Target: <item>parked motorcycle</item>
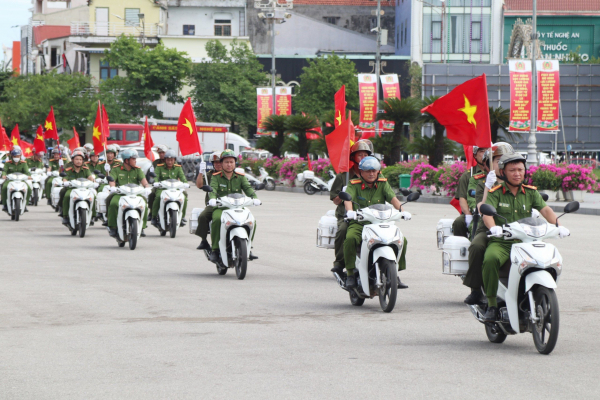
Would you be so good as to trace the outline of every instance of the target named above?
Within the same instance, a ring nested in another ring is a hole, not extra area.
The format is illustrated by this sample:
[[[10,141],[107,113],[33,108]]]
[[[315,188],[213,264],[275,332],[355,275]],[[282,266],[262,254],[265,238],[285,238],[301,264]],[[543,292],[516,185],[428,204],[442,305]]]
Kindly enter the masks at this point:
[[[159,216],[159,225],[155,227],[159,230],[161,236],[165,236],[168,230],[171,238],[175,237],[182,220],[184,218],[183,209],[185,198],[184,193],[184,189],[191,186],[176,179],[169,179],[154,183],[154,187],[164,189],[161,194],[160,199],[155,199],[155,201],[160,201]]]
[[[395,306],[397,294],[397,270],[404,243],[404,237],[394,222],[402,218],[402,214],[389,204],[375,204],[369,207],[357,210],[357,219],[361,221],[367,221],[371,223],[364,226],[362,233],[362,241],[356,259],[356,268],[358,272],[357,283],[357,289],[347,289],[344,279],[334,271],[334,275],[340,287],[349,292],[351,304],[357,306],[362,306],[367,298],[373,298],[378,294],[381,308],[385,312],[391,312]],[[408,195],[406,203],[418,200],[420,194],[415,192]],[[340,192],[338,197],[345,201],[351,201],[352,197],[348,193]]]
[[[141,196],[146,194],[146,190],[143,186],[135,184],[128,184],[121,186],[115,188],[117,193],[123,195],[119,200],[117,220],[117,236],[116,240],[119,247],[124,247],[128,241],[130,250],[135,249],[143,227],[143,221],[144,211],[146,204],[144,200]],[[107,177],[108,182],[114,181],[113,177]]]
[[[326,183],[321,179],[315,175],[313,171],[305,171],[299,174],[297,178],[300,182],[304,182],[304,190],[306,194],[311,195],[321,191],[330,191],[332,186],[335,179],[335,173],[331,170],[328,171],[330,177],[329,181]]]
[[[7,208],[7,214],[11,216],[11,220],[19,221],[20,216],[24,214],[26,205],[25,203],[28,187],[27,181],[29,177],[27,175],[20,173],[13,173],[7,175],[6,179],[10,180],[7,186],[7,195],[8,197],[6,202]],[[4,183],[5,179],[0,179],[0,186]]]
[[[70,194],[69,223],[65,225],[70,230],[72,237],[78,233],[81,238],[85,237],[86,230],[90,225],[92,218],[92,211],[96,195],[94,188],[98,185],[86,178],[80,178],[65,182],[64,181],[63,186],[73,188]]]
[[[39,201],[42,197],[45,185],[47,174],[45,170],[40,168],[34,168],[30,170],[32,180],[28,181],[28,182],[32,191],[32,195],[30,201],[30,205],[37,206]]]
[[[555,290],[563,268],[563,259],[555,246],[544,240],[559,237],[559,229],[557,224],[551,224],[542,218],[529,217],[502,226],[504,240],[520,240],[512,245],[510,258],[500,269],[497,295],[499,312],[497,322],[484,322],[483,317],[486,310],[482,305],[469,306],[475,318],[484,324],[488,339],[494,343],[503,343],[508,335],[531,332],[536,349],[542,354],[548,354],[552,352],[557,342],[559,330],[559,307]],[[493,206],[484,203],[479,209],[483,215],[500,217]],[[570,202],[565,206],[563,214],[576,212],[579,208],[579,202]]]

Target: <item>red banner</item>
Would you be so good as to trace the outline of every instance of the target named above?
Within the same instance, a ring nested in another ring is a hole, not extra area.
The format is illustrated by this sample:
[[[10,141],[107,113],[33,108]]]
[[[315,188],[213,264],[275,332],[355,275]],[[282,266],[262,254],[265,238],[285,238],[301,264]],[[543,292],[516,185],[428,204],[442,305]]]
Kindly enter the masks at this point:
[[[272,88],[257,88],[257,133],[262,134],[266,133],[261,127],[263,119],[273,114]]]
[[[228,131],[227,127],[213,126],[201,126],[196,123],[197,132],[218,132],[222,133]],[[177,131],[177,125],[149,125],[150,131]]]
[[[358,74],[359,87],[360,113],[359,129],[370,130],[375,130],[375,121],[377,109],[377,100],[376,96],[377,92],[376,74]]]
[[[276,115],[291,115],[292,109],[292,87],[276,87]]]
[[[510,118],[509,131],[530,131],[531,109],[532,87],[532,65],[530,60],[509,60],[510,92]]]
[[[537,131],[554,131],[558,130],[559,122],[559,102],[560,98],[559,75],[559,60],[536,60],[538,100],[537,119]]]
[[[385,99],[390,98],[396,98],[401,99],[400,89],[399,85],[398,74],[390,74],[388,75],[381,75],[380,78],[381,81],[383,98]]]

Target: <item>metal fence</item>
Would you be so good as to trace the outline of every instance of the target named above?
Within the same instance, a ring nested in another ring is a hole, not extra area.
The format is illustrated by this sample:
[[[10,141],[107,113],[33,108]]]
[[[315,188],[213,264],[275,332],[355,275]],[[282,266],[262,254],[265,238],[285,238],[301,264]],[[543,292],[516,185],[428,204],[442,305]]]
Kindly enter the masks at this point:
[[[600,152],[600,65],[572,64],[560,64],[560,93],[562,113],[562,119],[560,129],[564,129],[566,145],[571,145],[571,150],[579,152]],[[438,95],[444,95],[460,84],[470,79],[485,73],[487,78],[489,106],[510,109],[510,86],[508,64],[498,65],[440,64],[424,64],[423,68],[422,87],[423,96]],[[555,135],[537,133],[536,137],[539,151],[551,151],[554,147]],[[526,150],[528,143],[528,133],[524,133],[523,138],[513,144],[520,150]],[[565,147],[562,132],[558,133],[558,152],[563,151]],[[432,129],[428,128],[425,133],[430,135]]]

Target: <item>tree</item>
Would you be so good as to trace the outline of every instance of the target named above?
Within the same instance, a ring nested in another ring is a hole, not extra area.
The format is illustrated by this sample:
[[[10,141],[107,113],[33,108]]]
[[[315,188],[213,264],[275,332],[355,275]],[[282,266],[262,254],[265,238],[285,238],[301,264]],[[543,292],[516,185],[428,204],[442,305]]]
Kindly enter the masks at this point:
[[[429,159],[429,164],[435,167],[439,165],[443,162],[445,144],[444,143],[444,137],[445,127],[439,123],[435,117],[429,113],[425,112],[419,119],[423,124],[429,123],[433,124],[435,135],[435,149],[431,155]],[[436,101],[440,96],[430,96],[424,98],[421,103],[420,108],[426,107]]]
[[[38,125],[43,124],[52,106],[54,106],[55,117],[58,127],[70,130],[74,126],[78,131],[83,131],[89,123],[89,112],[93,99],[91,88],[91,77],[79,74],[59,74],[52,72],[44,75],[24,75],[5,80],[4,94],[0,106],[2,123],[11,128],[18,124],[22,133],[33,135]]]
[[[90,114],[89,119],[92,124],[95,120],[99,101],[104,105],[109,117],[109,122],[128,123],[139,123],[139,114],[135,109],[134,103],[130,102],[126,88],[129,84],[124,77],[117,76],[110,79],[107,79],[101,82],[94,97],[94,101],[90,108]],[[152,111],[148,108],[146,111],[148,116],[158,116],[159,113]]]
[[[166,48],[162,43],[153,48],[142,47],[137,38],[130,36],[121,35],[105,52],[104,60],[109,62],[111,66],[125,71],[127,75],[108,84],[113,90],[119,90],[118,101],[124,109],[125,113],[133,117],[140,117],[147,115],[161,118],[162,114],[150,103],[160,100],[161,96],[166,96],[168,101],[174,103],[183,101],[180,93],[189,74],[191,62],[186,53],[174,49]]]
[[[522,138],[521,133],[517,132],[509,132],[508,129],[510,117],[510,110],[499,107],[497,108],[489,107],[490,124],[491,134],[491,139],[492,143],[496,143],[498,140],[498,130],[501,129],[506,135],[509,140],[515,141],[515,137]]]
[[[267,131],[276,132],[276,136],[274,141],[270,144],[271,148],[263,147],[271,152],[274,156],[281,157],[283,145],[285,138],[287,115],[270,115],[264,119],[261,127]],[[269,142],[263,140],[263,146]]]
[[[233,40],[229,50],[219,40],[210,40],[205,46],[208,56],[207,61],[194,65],[191,75],[193,106],[199,120],[217,122],[226,122],[230,124],[232,131],[235,123],[246,126],[256,124],[256,86],[266,85],[266,78],[262,65],[246,43]]]
[[[308,133],[316,133],[313,129],[319,127],[319,123],[316,117],[309,115],[296,114],[288,117],[286,124],[287,132],[295,134],[298,141],[298,152],[300,157],[307,157],[308,151],[308,145],[306,135]]]
[[[434,159],[436,155],[438,143],[437,138],[424,136],[416,134],[412,142],[406,144],[407,151],[412,154],[421,154],[429,156],[429,164],[436,167],[443,163],[443,158],[436,164],[432,163],[432,159]],[[455,142],[442,136],[442,141],[443,145],[442,150],[442,154],[457,154],[458,150]]]
[[[386,139],[390,142],[383,153],[388,158],[390,165],[399,162],[402,148],[402,135],[404,128],[404,123],[414,123],[420,116],[420,100],[411,97],[400,100],[397,98],[390,98],[380,102],[380,106],[384,111],[384,113],[378,113],[376,120],[382,120],[391,121],[395,123],[394,129],[392,133],[384,136],[392,136]]]
[[[333,53],[325,58],[321,56],[312,60],[308,59],[309,66],[303,68],[303,72],[300,76],[300,84],[297,95],[294,99],[294,106],[295,110],[318,116],[322,116],[323,110],[329,110],[333,105],[335,93],[340,89],[342,85],[346,85],[346,98],[348,108],[357,110],[359,106],[357,71],[353,62],[345,58],[341,58]]]

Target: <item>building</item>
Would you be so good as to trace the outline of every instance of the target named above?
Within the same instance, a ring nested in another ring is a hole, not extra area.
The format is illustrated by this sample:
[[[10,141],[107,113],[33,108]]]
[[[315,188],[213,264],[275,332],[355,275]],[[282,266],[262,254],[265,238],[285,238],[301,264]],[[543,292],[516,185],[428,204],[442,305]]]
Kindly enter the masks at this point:
[[[427,1],[415,0],[396,0],[396,11],[397,17],[396,24],[400,23],[400,29],[405,28],[405,32],[401,40],[401,47],[396,47],[396,54],[407,54],[409,42],[411,60],[420,63],[465,63],[496,64],[501,62],[502,56],[502,8],[503,0],[431,0]],[[410,26],[410,34],[406,27]]]
[[[587,61],[592,57],[600,58],[600,0],[578,0],[562,1],[538,0],[537,7],[537,30],[539,34],[539,39],[543,44],[541,48],[543,58],[566,60],[571,52],[579,53],[583,62]],[[521,0],[506,0],[504,7],[504,59],[506,59],[514,24],[520,19],[524,23],[532,17],[531,1]]]

